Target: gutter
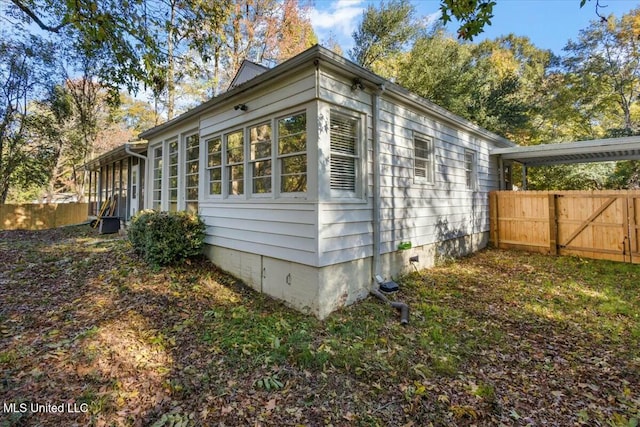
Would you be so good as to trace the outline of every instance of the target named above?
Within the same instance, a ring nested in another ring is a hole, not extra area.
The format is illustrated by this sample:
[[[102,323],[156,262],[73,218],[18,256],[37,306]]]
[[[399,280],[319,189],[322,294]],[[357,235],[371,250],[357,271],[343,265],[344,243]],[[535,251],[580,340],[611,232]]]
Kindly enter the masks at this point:
[[[147,157],[142,155],[138,153],[133,152],[131,149],[131,145],[130,143],[126,143],[125,146],[125,153],[129,154],[130,155],[141,159],[146,161],[147,159]]]

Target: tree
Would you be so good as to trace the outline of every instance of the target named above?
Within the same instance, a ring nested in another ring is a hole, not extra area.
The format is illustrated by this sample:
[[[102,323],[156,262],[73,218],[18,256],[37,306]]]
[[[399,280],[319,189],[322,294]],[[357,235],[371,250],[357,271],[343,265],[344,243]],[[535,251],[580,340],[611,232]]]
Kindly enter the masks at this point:
[[[443,24],[450,23],[454,17],[460,24],[457,32],[458,38],[471,41],[476,36],[483,32],[484,27],[491,24],[491,20],[493,17],[493,9],[497,4],[497,0],[441,0],[440,4],[441,16],[441,20]],[[601,21],[607,19],[599,13],[600,8],[605,7],[600,5],[599,0],[595,0],[595,12]],[[581,8],[590,0],[580,0],[579,4]]]
[[[379,8],[369,5],[357,30],[352,33],[355,47],[349,51],[350,58],[363,67],[376,71],[376,65],[402,52],[416,36],[420,27],[415,18],[415,7],[407,0],[390,0],[390,3],[380,3]]]
[[[174,45],[176,38],[181,38],[191,48],[201,51],[210,40],[218,35],[220,31],[206,31],[220,25],[225,15],[227,1],[177,0],[89,0],[80,2],[51,0],[10,0],[9,15],[17,19],[12,22],[16,31],[33,32],[29,25],[34,24],[46,34],[58,42],[72,47],[79,53],[94,60],[97,65],[97,75],[102,86],[108,89],[111,103],[118,103],[120,88],[125,88],[130,92],[136,93],[140,83],[149,88],[159,88],[159,70],[165,68],[175,55]],[[162,87],[167,88],[166,80]]]
[[[638,39],[640,32],[640,7],[618,19],[614,16],[603,22],[591,22],[588,28],[581,30],[577,41],[569,41],[564,50],[568,53],[563,62],[571,81],[582,94],[580,101],[582,105],[590,107],[592,119],[598,114],[601,122],[606,121],[603,127],[611,132],[616,128],[620,129],[617,133],[630,135],[638,130],[638,124],[632,120],[632,108],[637,104],[640,93],[640,43]],[[611,122],[612,115],[619,116]]]
[[[530,92],[536,83],[529,84],[528,79],[534,79],[535,74],[527,63],[535,50],[525,52],[528,41],[512,37],[479,45],[468,43],[461,43],[449,36],[440,28],[436,28],[433,32],[418,39],[406,59],[401,63],[397,79],[399,84],[449,110],[493,131],[508,137],[513,137],[522,133],[522,129],[526,129],[533,106]],[[536,70],[544,75],[544,68]]]
[[[40,124],[38,119],[30,109],[34,98],[46,96],[46,92],[55,76],[51,71],[54,67],[53,48],[50,44],[42,42],[35,37],[25,41],[0,41],[0,204],[5,203],[11,186],[26,188],[35,183],[41,183],[46,179],[42,172],[50,152],[49,147],[41,141],[29,137]]]

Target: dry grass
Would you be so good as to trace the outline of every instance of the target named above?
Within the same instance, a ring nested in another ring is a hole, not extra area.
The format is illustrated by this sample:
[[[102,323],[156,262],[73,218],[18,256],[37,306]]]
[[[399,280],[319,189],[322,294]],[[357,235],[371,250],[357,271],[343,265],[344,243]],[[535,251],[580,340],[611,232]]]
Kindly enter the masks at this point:
[[[396,313],[372,299],[335,313],[322,323],[302,315],[248,289],[203,259],[174,268],[150,269],[134,255],[128,242],[116,236],[100,236],[83,227],[37,232],[0,232],[0,425],[160,425],[510,425],[589,425],[634,426],[640,414],[640,319],[638,315],[640,266],[490,250],[403,278],[399,298],[411,304],[411,325],[400,326]],[[22,411],[20,404],[65,405],[63,414]],[[6,411],[4,404],[16,404],[17,412]]]

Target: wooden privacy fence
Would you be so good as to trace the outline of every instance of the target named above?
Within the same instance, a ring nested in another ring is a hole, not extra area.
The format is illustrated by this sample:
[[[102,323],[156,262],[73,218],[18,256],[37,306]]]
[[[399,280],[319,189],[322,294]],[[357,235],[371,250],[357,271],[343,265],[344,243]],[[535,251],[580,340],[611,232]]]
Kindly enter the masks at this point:
[[[582,257],[640,263],[640,191],[523,191],[519,192],[507,191],[490,192],[490,239],[494,246],[506,249],[521,249],[551,254],[584,256]]]
[[[14,204],[0,205],[0,230],[13,230],[17,229],[36,230],[52,228],[61,226],[81,223],[87,220],[88,216],[88,203],[61,203],[59,204]]]

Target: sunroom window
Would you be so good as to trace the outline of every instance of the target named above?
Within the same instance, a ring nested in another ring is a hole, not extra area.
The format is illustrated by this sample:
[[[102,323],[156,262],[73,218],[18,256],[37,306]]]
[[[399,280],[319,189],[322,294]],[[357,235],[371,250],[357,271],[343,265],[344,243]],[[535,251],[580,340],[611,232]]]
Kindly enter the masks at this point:
[[[250,167],[252,178],[252,194],[268,194],[272,192],[272,150],[271,127],[271,123],[264,123],[249,128],[250,148]]]
[[[300,113],[288,117],[282,118],[277,121],[278,138],[278,157],[280,164],[280,191],[283,193],[307,192],[307,152],[306,113]]]
[[[153,166],[153,177],[152,208],[160,211],[162,204],[162,182],[163,154],[163,150],[162,146],[161,146],[154,149]]]
[[[240,195],[244,194],[244,130],[239,130],[226,135],[227,172],[228,174],[228,195]]]
[[[168,143],[168,191],[169,211],[178,211],[178,174],[179,148],[178,141],[175,140]]]
[[[185,202],[187,211],[196,212],[198,211],[199,177],[199,134],[194,134],[187,137],[185,141]]]
[[[222,195],[222,140],[219,136],[206,141],[207,147],[207,162],[209,195]]]
[[[355,118],[340,114],[336,112],[331,112],[330,119],[330,188],[333,190],[340,190],[352,192],[356,190],[356,186],[358,161],[358,134],[359,120]]]

